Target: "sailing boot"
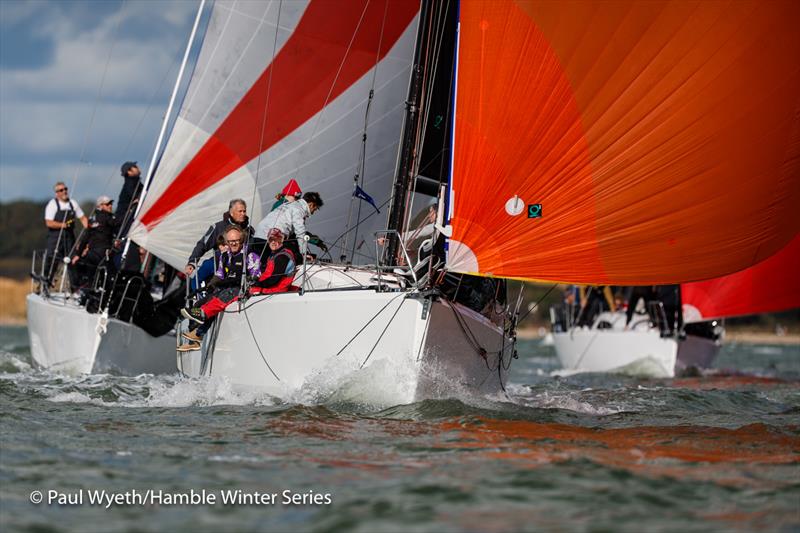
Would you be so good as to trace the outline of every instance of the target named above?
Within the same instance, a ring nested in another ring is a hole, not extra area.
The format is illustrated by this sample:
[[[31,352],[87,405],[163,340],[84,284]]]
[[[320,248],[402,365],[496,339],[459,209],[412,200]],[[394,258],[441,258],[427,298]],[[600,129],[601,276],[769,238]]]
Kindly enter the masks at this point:
[[[183,338],[189,341],[194,342],[202,342],[202,337],[201,337],[197,335],[196,330],[190,330],[192,331],[184,332],[182,335]]]
[[[198,342],[190,342],[182,345],[177,348],[177,351],[182,352],[193,351],[202,349],[201,348],[201,344]]]

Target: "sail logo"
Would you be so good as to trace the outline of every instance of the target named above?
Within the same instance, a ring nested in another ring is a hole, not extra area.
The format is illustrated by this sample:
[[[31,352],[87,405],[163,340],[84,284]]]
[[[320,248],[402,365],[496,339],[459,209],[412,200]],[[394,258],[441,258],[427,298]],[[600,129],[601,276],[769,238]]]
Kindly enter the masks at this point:
[[[542,204],[529,204],[527,212],[528,214],[528,218],[542,218]]]

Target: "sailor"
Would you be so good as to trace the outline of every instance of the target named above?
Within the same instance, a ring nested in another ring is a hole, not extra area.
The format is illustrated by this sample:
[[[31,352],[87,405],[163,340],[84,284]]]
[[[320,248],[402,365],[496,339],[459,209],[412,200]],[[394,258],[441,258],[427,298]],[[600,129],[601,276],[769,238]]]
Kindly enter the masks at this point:
[[[225,235],[219,235],[216,244],[216,249],[214,252],[214,256],[206,259],[199,265],[194,276],[191,281],[191,289],[194,291],[200,288],[201,284],[211,279],[216,271],[221,259],[222,254],[228,251],[228,247],[225,241]]]
[[[45,270],[48,280],[52,280],[55,269],[53,263],[69,255],[75,243],[74,222],[76,218],[80,220],[84,227],[88,227],[88,220],[78,203],[69,198],[68,188],[64,182],[59,181],[54,185],[55,197],[49,201],[45,208],[45,224],[48,229],[48,234]],[[72,272],[70,271],[71,282],[75,281]]]
[[[400,234],[400,239],[413,264],[425,257],[419,257],[419,252],[422,251],[424,256],[430,255],[431,248],[435,243],[430,242],[429,238],[433,236],[436,228],[438,198],[431,198],[424,209],[413,216],[408,225],[409,229]],[[397,259],[398,265],[405,266],[405,255],[401,253]],[[387,237],[379,237],[377,240],[378,245],[382,246],[387,243]]]
[[[245,243],[254,233],[252,228],[249,224],[249,219],[247,215],[247,206],[245,200],[238,198],[230,201],[229,206],[229,210],[223,214],[222,220],[210,226],[202,237],[197,242],[193,250],[185,269],[186,275],[191,275],[196,268],[199,261],[205,253],[214,248],[220,235],[223,235],[227,228],[232,225],[237,226],[244,234]]]
[[[280,193],[275,196],[276,201],[272,206],[271,211],[286,203],[291,203],[300,199],[302,195],[299,185],[295,179],[290,179],[286,186],[282,190]]]
[[[323,206],[324,202],[318,192],[308,192],[303,195],[303,198],[295,202],[285,203],[269,213],[257,226],[256,236],[266,239],[269,230],[276,228],[288,237],[285,244],[292,251],[296,258],[302,259],[306,252],[306,236],[310,243],[327,252],[327,247],[321,239],[306,230],[306,220]]]
[[[123,164],[120,170],[124,183],[119,195],[117,203],[115,217],[118,222],[117,233],[119,239],[124,239],[127,235],[133,220],[143,189],[141,181],[141,172],[136,161],[128,161]],[[125,256],[125,265],[119,264],[120,270],[137,272],[141,265],[140,249],[138,245],[131,241]],[[123,247],[121,241],[115,241],[115,247],[119,248]],[[118,255],[117,263],[121,260],[122,256]]]
[[[140,180],[141,172],[136,162],[128,161],[121,166],[121,175],[124,179],[124,183],[118,198],[115,216],[122,227],[121,236],[125,236],[132,222],[134,213],[138,204],[141,194],[143,186]]]
[[[680,285],[663,285],[657,287],[657,299],[662,302],[667,323],[666,325],[671,334],[676,329],[680,332],[683,328],[682,306],[680,289]]]
[[[270,252],[262,267],[260,276],[250,289],[250,294],[268,294],[292,291],[292,283],[294,276],[296,263],[295,254],[284,245],[285,236],[278,228],[272,228],[268,233],[268,244]]]
[[[104,195],[97,198],[95,210],[89,222],[90,224],[87,230],[83,232],[73,252],[72,261],[82,278],[88,278],[98,265],[107,259],[109,251],[112,247],[118,224],[113,214],[113,200],[109,197]]]
[[[592,327],[597,317],[603,312],[609,310],[613,310],[614,303],[610,287],[606,286],[590,286],[585,289],[581,287],[582,303],[581,310],[578,319],[578,326]]]
[[[247,276],[254,279],[259,277],[261,273],[259,256],[252,252],[248,253],[245,238],[245,233],[238,225],[230,225],[224,230],[225,241],[229,250],[221,254],[219,264],[212,280],[208,286],[214,292],[203,305],[181,310],[182,316],[197,324],[182,336],[191,342],[178,348],[180,352],[200,349],[200,341],[211,324],[213,318],[225,309],[229,304],[238,300],[243,276]]]
[[[648,309],[650,302],[654,302],[658,300],[657,286],[635,286],[630,288],[630,293],[628,299],[628,306],[626,312],[626,329],[630,323],[634,313],[640,300],[643,300],[645,312],[649,315],[649,309]]]

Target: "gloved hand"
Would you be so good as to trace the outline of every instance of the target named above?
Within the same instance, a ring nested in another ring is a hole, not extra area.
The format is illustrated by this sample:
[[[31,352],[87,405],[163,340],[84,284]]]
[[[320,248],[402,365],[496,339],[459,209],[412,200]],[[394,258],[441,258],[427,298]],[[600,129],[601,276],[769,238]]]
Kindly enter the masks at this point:
[[[310,233],[307,233],[309,243],[314,245],[318,247],[326,253],[328,249],[322,239],[315,235]]]
[[[219,286],[222,285],[222,280],[216,276],[212,276],[210,280],[206,282],[206,290],[210,290],[214,289]]]

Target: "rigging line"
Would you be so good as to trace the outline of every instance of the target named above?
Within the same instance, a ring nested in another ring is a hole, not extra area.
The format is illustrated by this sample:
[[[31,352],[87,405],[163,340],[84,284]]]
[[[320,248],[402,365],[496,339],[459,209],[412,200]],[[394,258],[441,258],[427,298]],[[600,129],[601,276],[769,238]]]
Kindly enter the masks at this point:
[[[445,129],[443,137],[443,143],[441,153],[447,152],[448,144],[451,151],[452,149],[451,136],[447,134],[448,127],[452,126],[450,116],[453,111],[454,105],[450,105],[453,101],[453,92],[455,84],[456,57],[457,39],[454,39],[453,52],[454,52],[450,61],[450,74],[448,80],[448,95],[446,108],[445,125]],[[445,168],[446,162],[448,158],[442,157],[440,161],[439,180],[440,188],[444,180]],[[449,7],[449,0],[448,1],[448,9]]]
[[[84,138],[81,150],[79,164],[76,166],[72,184],[73,192],[77,181],[80,165],[84,160],[86,150],[93,126],[101,98],[113,52],[118,40],[115,38],[112,42],[106,61],[97,94],[95,100],[89,123]],[[115,33],[115,35],[119,35],[124,12],[126,4],[126,0],[121,0],[121,5]]]
[[[364,127],[359,157],[359,166],[358,173],[360,177],[360,185],[363,190],[365,179],[366,151],[367,132],[369,121],[369,116],[375,92],[375,85],[377,77],[377,72],[380,61],[380,55],[382,48],[382,44],[385,32],[385,24],[388,11],[388,0],[384,1],[384,11],[378,43],[375,56],[375,63],[373,68],[372,77],[368,100],[365,112]],[[357,212],[355,230],[351,257],[354,258],[356,247],[358,240],[358,229],[360,225],[360,221],[362,208],[362,203],[360,200],[357,205]]]
[[[216,4],[214,8],[219,5],[221,10],[227,9],[227,18],[218,33],[218,39],[213,48],[208,55],[208,64],[212,63],[216,56],[217,51],[226,35],[227,29],[235,10],[227,8],[224,4]],[[217,101],[226,89],[228,82],[232,76],[228,76],[220,87],[212,100],[207,106],[202,116],[197,120],[197,124],[202,124],[212,111]],[[263,18],[257,29],[253,33],[234,64],[230,68],[231,74],[235,72],[246,55],[248,50],[252,44],[263,22]],[[183,142],[180,147],[176,148],[176,152],[182,152],[193,143],[203,130],[196,128]],[[198,80],[194,80],[189,89],[193,87],[202,85],[210,69],[205,69]],[[199,91],[194,90],[185,106],[191,107]],[[209,18],[207,29],[211,24],[214,16],[212,12]]]
[[[580,302],[582,305],[570,331],[570,337],[572,340],[573,332],[577,328],[580,321],[583,317],[584,311],[586,311],[588,307],[588,303],[592,293],[593,287],[590,286],[586,292],[585,296],[581,299],[585,301]]]
[[[375,350],[388,329],[392,323],[397,314],[403,306],[404,301],[401,300],[400,304],[392,315],[378,338],[372,348],[363,362],[360,366],[360,369],[364,367]]]
[[[102,95],[112,55],[118,39],[116,37],[112,42],[106,61],[101,78],[100,84],[93,105],[93,107],[82,145],[79,160],[75,167],[75,169],[70,187],[74,194],[81,165],[84,161],[86,150]],[[126,0],[121,0],[121,5],[114,36],[120,35],[120,29],[126,4]],[[57,255],[59,245],[65,228],[60,228],[55,251],[55,255]],[[51,274],[55,260],[54,256],[51,266],[49,274]],[[60,201],[56,199],[57,208],[60,210]],[[72,198],[69,202],[71,210]]]
[[[279,377],[275,373],[267,361],[261,349],[257,339],[252,328],[250,321],[245,308],[243,312],[254,343],[262,359],[269,370],[275,378],[279,381],[281,381]]]
[[[503,320],[503,325],[501,333],[502,339],[501,349],[498,355],[498,363],[497,370],[499,383],[503,392],[507,394],[507,392],[503,382],[502,372],[504,371],[508,372],[513,361],[513,344],[512,347],[512,352],[509,358],[508,367],[504,363],[504,358],[506,347],[506,334],[505,332],[506,318],[504,315]]]
[[[350,228],[345,230],[342,234],[337,237],[329,247],[332,250],[340,240],[351,231],[355,228]],[[364,222],[373,216],[377,214],[375,211],[371,211],[369,215],[365,216],[361,222]],[[379,205],[379,209],[384,207],[391,201],[391,197]]]
[[[173,69],[178,62],[180,55],[179,53],[171,63],[167,71],[166,71],[157,87],[149,98],[147,106],[129,138],[128,142],[122,151],[121,155],[118,160],[124,159],[126,154],[132,145],[145,119],[151,110],[158,94],[160,92]],[[106,193],[109,189],[109,186],[117,171],[115,167],[109,176],[103,189]]]
[[[320,109],[313,129],[309,138],[300,146],[305,146],[311,142],[315,136],[323,115],[345,63],[365,16],[370,0],[367,0],[364,5],[360,18],[348,44],[348,46],[343,56],[325,99],[323,105]],[[297,168],[295,168],[295,173],[297,172]]]
[[[547,297],[558,284],[559,283],[554,283],[551,287],[534,305],[527,310],[525,314],[520,317],[517,321],[517,325],[534,310],[538,307],[541,302]]]
[[[596,329],[595,332],[573,367],[573,370],[576,370],[580,368],[581,363],[601,331],[600,329]]]
[[[444,28],[446,24],[446,14],[449,7],[449,0],[440,14],[437,29],[434,33],[439,39],[433,43],[434,55],[433,68],[429,73],[424,112],[424,119],[421,123],[422,130],[421,133],[421,145],[423,145],[426,137],[431,104],[434,92],[434,87],[439,66],[441,51],[444,40]],[[415,172],[415,182],[419,175],[419,171],[420,157],[415,163],[416,167]]]
[[[274,69],[270,68],[265,101],[259,141],[259,153],[256,164],[256,173],[254,181],[253,190],[251,201],[251,208],[254,208],[260,174],[261,167],[260,163],[263,153],[262,149],[268,117],[268,110],[271,91],[272,80]],[[276,50],[280,26],[280,22],[283,0],[279,0],[278,11],[275,26],[275,33],[273,45],[272,56],[270,61],[270,65],[274,64]]]
[[[397,296],[396,296],[387,302],[366,324],[335,354],[338,356],[363,332],[392,302],[401,297],[405,297],[405,293],[401,293]]]
[[[102,95],[112,55],[118,39],[116,37],[112,42],[104,67],[97,93],[93,104],[93,108],[83,141],[78,164],[76,164],[75,169],[70,187],[74,194],[81,165],[84,161],[86,150]],[[60,228],[53,259],[49,268],[48,276],[52,275],[54,266],[56,262],[55,261],[65,227]],[[124,11],[126,6],[126,0],[122,0],[114,36],[120,35],[120,29]],[[60,209],[60,201],[56,198],[56,204],[59,211]],[[70,210],[72,207],[72,199],[68,201]]]
[[[442,31],[446,22],[447,6],[444,11],[440,11],[437,16],[430,18],[429,24],[436,27],[436,31],[431,32],[434,38],[426,43],[426,50],[434,49],[433,70],[429,69],[431,54],[425,53],[426,61],[424,65],[425,69],[424,82],[421,89],[424,95],[420,107],[423,113],[417,125],[416,134],[417,141],[414,152],[419,154],[413,160],[410,171],[414,181],[406,192],[406,206],[401,227],[406,228],[410,222],[411,214],[413,212],[414,198],[412,191],[416,190],[416,185],[419,174],[419,167],[422,156],[421,146],[424,146],[424,142],[430,110],[430,105],[433,95],[433,85],[438,67],[439,56],[444,38]]]
[[[463,334],[469,346],[483,359],[488,370],[491,372],[496,370],[489,365],[488,357],[489,353],[473,338],[473,334],[466,324],[462,322],[463,317],[461,317],[453,302],[449,302],[451,310],[453,311],[456,322]]]

